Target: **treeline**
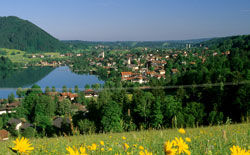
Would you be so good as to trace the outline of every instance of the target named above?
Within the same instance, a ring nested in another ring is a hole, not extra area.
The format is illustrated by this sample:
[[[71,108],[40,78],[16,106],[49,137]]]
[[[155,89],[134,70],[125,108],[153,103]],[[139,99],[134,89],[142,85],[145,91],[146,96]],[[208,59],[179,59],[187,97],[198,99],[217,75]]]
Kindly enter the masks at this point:
[[[0,59],[0,70],[9,70],[13,69],[14,65],[10,59],[6,57],[1,56]]]

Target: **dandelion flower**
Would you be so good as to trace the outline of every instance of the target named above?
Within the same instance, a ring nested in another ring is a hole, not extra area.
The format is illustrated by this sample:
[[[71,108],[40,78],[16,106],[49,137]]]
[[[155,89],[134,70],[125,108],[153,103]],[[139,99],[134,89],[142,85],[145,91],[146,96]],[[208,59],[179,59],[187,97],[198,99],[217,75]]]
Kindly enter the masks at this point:
[[[182,128],[181,127],[178,131],[179,133],[184,134],[187,132]]]
[[[173,148],[172,148],[175,142],[176,141],[169,142],[171,141],[167,141],[166,143],[165,141],[164,147],[164,151],[166,155],[175,155],[177,151],[177,149]]]
[[[125,140],[126,140],[126,137],[123,136],[122,139]]]
[[[18,138],[14,141],[13,142],[15,145],[12,149],[20,153],[20,154],[24,154],[28,155],[33,149],[34,151],[34,147],[30,146],[33,144],[30,144],[29,140],[23,137],[20,139]]]
[[[189,148],[189,146],[185,143],[181,137],[178,139],[179,138],[175,138],[176,146],[178,146],[178,150],[177,150],[179,154],[184,153],[188,154],[189,155],[192,153],[188,150]]]

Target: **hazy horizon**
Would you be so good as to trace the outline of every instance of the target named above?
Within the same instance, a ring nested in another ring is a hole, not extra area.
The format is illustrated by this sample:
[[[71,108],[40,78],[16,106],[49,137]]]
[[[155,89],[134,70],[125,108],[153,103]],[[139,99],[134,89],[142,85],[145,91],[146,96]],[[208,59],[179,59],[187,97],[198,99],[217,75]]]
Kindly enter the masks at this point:
[[[207,38],[224,37],[228,36],[250,34],[250,1],[246,0],[222,0],[218,1],[214,0],[206,1],[188,0],[190,1],[176,0],[159,0],[157,1],[149,0],[74,0],[70,1],[66,0],[52,0],[54,1],[45,0],[41,1],[27,0],[22,1],[16,0],[10,1],[2,1],[0,8],[0,16],[16,16],[29,21],[35,24],[43,29],[53,36],[60,40],[102,41],[159,41],[182,40],[187,40]]]

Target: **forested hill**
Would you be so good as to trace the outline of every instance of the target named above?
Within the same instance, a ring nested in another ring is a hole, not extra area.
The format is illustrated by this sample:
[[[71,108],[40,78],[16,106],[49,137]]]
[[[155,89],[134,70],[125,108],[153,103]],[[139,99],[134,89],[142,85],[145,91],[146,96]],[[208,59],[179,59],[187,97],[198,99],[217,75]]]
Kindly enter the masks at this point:
[[[62,41],[69,46],[74,48],[87,49],[93,46],[103,45],[104,46],[108,46],[114,48],[122,49],[123,48],[134,48],[139,47],[158,48],[185,48],[187,43],[194,44],[210,40],[210,38],[206,38],[204,39],[183,40],[176,40],[158,41],[105,41],[107,42],[101,41],[88,41],[72,40],[68,40]]]
[[[243,35],[239,36],[234,36],[222,38],[218,38],[203,42],[202,43],[204,46],[209,48],[210,49],[216,49],[222,51],[226,51],[230,50],[231,51],[240,50],[249,51],[250,49],[250,35]]]
[[[0,17],[0,48],[5,48],[22,50],[35,53],[35,52],[58,51],[65,50],[66,46],[61,42],[37,26],[30,22],[26,20],[24,20],[14,16],[11,16],[7,17]]]

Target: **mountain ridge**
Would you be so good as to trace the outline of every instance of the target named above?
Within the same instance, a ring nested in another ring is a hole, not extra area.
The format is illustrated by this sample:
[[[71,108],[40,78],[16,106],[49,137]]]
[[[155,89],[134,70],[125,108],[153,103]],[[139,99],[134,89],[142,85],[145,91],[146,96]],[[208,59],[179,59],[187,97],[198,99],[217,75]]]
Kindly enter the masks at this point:
[[[5,48],[23,50],[25,51],[34,53],[39,52],[45,52],[58,51],[65,50],[66,46],[60,41],[42,29],[31,22],[27,20],[24,20],[18,17],[14,16],[8,16],[6,17],[0,17],[0,48]]]

